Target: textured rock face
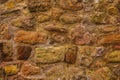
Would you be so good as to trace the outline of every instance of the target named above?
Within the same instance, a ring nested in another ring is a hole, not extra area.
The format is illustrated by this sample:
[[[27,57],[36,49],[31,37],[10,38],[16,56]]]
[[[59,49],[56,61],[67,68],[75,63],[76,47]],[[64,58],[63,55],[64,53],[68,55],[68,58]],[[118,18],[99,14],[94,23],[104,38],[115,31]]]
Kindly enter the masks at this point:
[[[27,46],[18,46],[17,49],[17,59],[22,60],[26,60],[30,57],[32,49],[31,47]]]
[[[120,41],[120,34],[118,33],[114,33],[116,34],[111,34],[104,36],[103,37],[100,41],[101,44],[112,44],[119,43]]]
[[[44,11],[46,11],[50,9],[52,5],[51,1],[53,0],[36,0],[38,1],[34,0],[28,0],[28,5],[31,12]]]
[[[1,60],[4,61],[11,61],[13,58],[12,59],[13,55],[13,47],[11,43],[9,42],[5,43],[7,42],[4,42],[0,43],[1,56]]]
[[[0,80],[120,80],[120,0],[0,0]]]
[[[108,62],[120,62],[120,51],[114,51],[110,53],[107,55]]]
[[[0,24],[0,40],[6,39],[4,40],[9,39],[11,38],[8,25],[6,24]]]
[[[70,46],[66,52],[65,61],[68,63],[75,63],[77,56],[77,52],[78,48],[75,46],[71,46],[71,48]]]
[[[21,30],[17,32],[14,40],[17,42],[21,42],[29,44],[41,43],[45,43],[47,38],[46,35],[38,32],[34,32]]]
[[[64,61],[66,48],[63,46],[59,47],[52,47],[48,48],[50,47],[46,48],[38,48],[34,49],[36,50],[36,61],[39,63],[51,63],[60,62]]]
[[[6,75],[12,75],[17,74],[18,70],[18,69],[17,65],[6,65],[6,67],[5,65],[3,69]]]

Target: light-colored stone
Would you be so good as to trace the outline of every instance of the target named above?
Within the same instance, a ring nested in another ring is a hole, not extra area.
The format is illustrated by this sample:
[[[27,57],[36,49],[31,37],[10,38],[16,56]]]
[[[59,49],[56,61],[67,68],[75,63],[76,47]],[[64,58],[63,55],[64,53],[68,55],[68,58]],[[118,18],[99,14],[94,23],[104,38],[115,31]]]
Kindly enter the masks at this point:
[[[36,53],[36,62],[39,63],[52,63],[64,61],[65,56],[66,48],[65,46],[61,46],[57,47],[49,46],[51,47],[39,47],[35,49]]]
[[[106,56],[108,62],[114,62],[112,63],[116,62],[120,62],[120,51],[119,50],[115,50],[117,51],[114,51],[110,53],[109,52]]]

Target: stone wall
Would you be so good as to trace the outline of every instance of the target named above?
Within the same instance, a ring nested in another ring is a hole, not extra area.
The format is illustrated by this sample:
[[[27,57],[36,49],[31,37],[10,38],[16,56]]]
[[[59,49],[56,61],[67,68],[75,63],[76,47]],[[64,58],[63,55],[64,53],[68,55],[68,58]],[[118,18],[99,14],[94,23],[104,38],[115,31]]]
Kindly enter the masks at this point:
[[[0,0],[0,80],[120,80],[120,0]]]

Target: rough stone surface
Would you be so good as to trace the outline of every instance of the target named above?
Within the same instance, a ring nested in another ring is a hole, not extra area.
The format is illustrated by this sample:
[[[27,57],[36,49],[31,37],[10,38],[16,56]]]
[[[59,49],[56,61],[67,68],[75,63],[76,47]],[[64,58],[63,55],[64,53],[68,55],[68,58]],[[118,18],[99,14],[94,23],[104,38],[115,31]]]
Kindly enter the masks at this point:
[[[17,49],[17,59],[22,60],[26,60],[30,57],[32,49],[31,47],[27,46],[18,46]]]
[[[2,42],[0,43],[1,55],[1,60],[4,61],[9,61],[13,60],[13,47],[11,43],[9,42]]]
[[[17,32],[15,38],[13,39],[17,42],[20,42],[30,44],[43,43],[45,43],[47,38],[47,36],[45,34],[37,32],[27,31],[21,30]]]
[[[43,47],[39,48],[39,47],[35,49],[36,53],[36,61],[39,63],[52,63],[64,61],[65,55],[66,47],[62,46],[58,47],[54,47],[50,46],[52,47],[41,48]]]
[[[6,67],[5,65],[3,69],[6,75],[13,75],[17,74],[18,70],[18,66],[16,65],[6,65]]]
[[[70,46],[67,51],[65,57],[65,61],[68,63],[75,63],[76,61],[77,56],[77,52],[78,48],[75,46]]]
[[[0,80],[120,80],[120,0],[0,0]]]

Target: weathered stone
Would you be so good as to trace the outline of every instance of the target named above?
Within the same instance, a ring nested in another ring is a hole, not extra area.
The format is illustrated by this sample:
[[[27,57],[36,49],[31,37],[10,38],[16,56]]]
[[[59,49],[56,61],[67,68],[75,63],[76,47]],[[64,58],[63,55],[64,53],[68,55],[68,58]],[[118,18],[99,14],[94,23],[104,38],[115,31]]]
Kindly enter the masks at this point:
[[[25,18],[17,18],[12,21],[12,25],[19,28],[27,30],[29,30],[33,29],[34,23],[34,21],[32,17],[27,17]]]
[[[112,44],[119,43],[120,41],[120,33],[116,33],[112,34],[109,34],[105,36],[102,37],[99,41],[100,44]]]
[[[50,25],[46,25],[44,28],[45,30],[53,32],[60,32],[63,33],[61,32],[66,33],[67,32],[66,28],[62,27],[62,25],[58,24],[48,24]]]
[[[22,60],[26,60],[30,57],[32,49],[31,47],[27,46],[17,46],[17,59]]]
[[[45,43],[47,38],[47,35],[43,33],[30,31],[19,30],[18,32],[17,30],[17,32],[14,39],[15,41],[21,43],[19,42],[30,44],[43,43]]]
[[[91,17],[91,22],[95,23],[96,24],[103,24],[107,23],[107,18],[108,16],[104,13],[98,13],[100,14],[97,13],[95,14]]]
[[[107,54],[106,57],[108,62],[120,62],[120,51],[118,50],[112,52]]]
[[[29,63],[25,63],[22,67],[21,72],[22,75],[26,76],[37,75],[41,75],[42,73],[40,68],[34,65]]]
[[[79,45],[83,45],[92,43],[93,42],[92,38],[93,39],[92,35],[83,28],[80,26],[78,25],[72,29],[71,30],[70,34],[70,38],[74,44]]]
[[[108,67],[105,67],[101,68],[95,71],[90,72],[88,76],[89,79],[94,80],[104,80],[102,79],[106,80],[110,80],[112,76],[111,77],[112,74],[109,68]]]
[[[65,60],[65,62],[70,63],[75,63],[76,62],[77,54],[77,50],[78,50],[76,46],[70,46],[72,47],[68,47],[68,49],[66,53]]]
[[[6,39],[10,39],[11,38],[8,25],[6,24],[0,24],[0,38],[1,40]]]
[[[35,49],[36,53],[36,59],[37,63],[52,63],[64,61],[65,56],[66,48],[65,46],[61,46],[59,47],[40,47],[39,49],[39,47]]]
[[[106,33],[111,32],[117,31],[117,27],[113,26],[105,26],[107,27],[103,27],[101,31]]]
[[[108,14],[113,15],[118,15],[119,14],[119,10],[114,6],[112,6],[108,8]]]
[[[65,43],[67,41],[67,37],[64,35],[66,34],[54,33],[52,34],[51,35],[50,40],[51,38],[50,43],[51,44],[57,43],[61,44]]]
[[[118,76],[120,76],[119,72],[120,74],[120,65],[118,65],[120,64],[116,65],[112,68],[114,73]]]
[[[5,65],[3,69],[6,75],[13,75],[17,74],[18,70],[19,70],[17,65],[6,65],[6,67]]]
[[[36,12],[45,11],[49,10],[52,6],[51,0],[28,0],[28,7],[31,13],[32,12]]]
[[[1,11],[1,15],[0,18],[1,20],[0,21],[11,18],[12,19],[19,16],[20,14],[20,10],[8,10],[6,11]]]
[[[60,14],[61,16],[63,12],[64,11],[59,8],[52,8],[51,13],[51,18],[54,20],[58,20],[60,16]]]
[[[46,14],[41,14],[37,16],[36,15],[36,20],[41,23],[41,22],[45,22],[50,20],[50,16]]]
[[[59,0],[59,3],[60,7],[61,7],[66,10],[81,10],[83,6],[82,5],[82,1],[80,0]]]
[[[1,56],[1,59],[4,61],[10,61],[14,58],[12,58],[13,52],[13,47],[11,43],[7,42],[2,42],[4,43],[0,43]]]
[[[81,21],[81,16],[80,18],[79,14],[71,13],[66,13],[60,16],[60,21],[62,21],[62,22],[67,24],[71,24]]]

